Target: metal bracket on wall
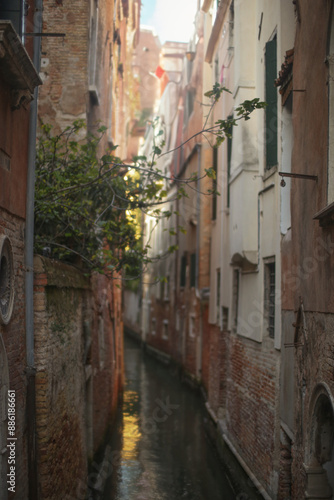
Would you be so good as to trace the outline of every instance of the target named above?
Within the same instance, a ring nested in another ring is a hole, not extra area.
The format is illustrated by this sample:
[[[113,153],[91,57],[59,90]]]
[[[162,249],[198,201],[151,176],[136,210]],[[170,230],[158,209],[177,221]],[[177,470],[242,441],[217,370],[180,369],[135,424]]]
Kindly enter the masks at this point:
[[[66,34],[64,33],[36,33],[33,32],[29,33],[25,33],[22,35],[29,37],[27,36],[36,37],[66,37]]]
[[[301,174],[285,172],[279,172],[279,174],[282,178],[280,184],[283,188],[286,184],[284,180],[284,177],[289,177],[301,179],[312,180],[317,182],[318,178],[319,177],[315,175]]]

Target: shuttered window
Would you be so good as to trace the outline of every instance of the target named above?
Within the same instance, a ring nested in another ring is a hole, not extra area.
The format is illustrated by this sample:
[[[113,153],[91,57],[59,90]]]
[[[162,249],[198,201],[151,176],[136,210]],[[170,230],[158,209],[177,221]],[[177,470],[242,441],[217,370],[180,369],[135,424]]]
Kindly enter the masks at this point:
[[[269,337],[274,338],[275,332],[275,262],[273,261],[265,264],[265,309],[268,325],[268,329]]]
[[[22,35],[22,26],[23,12],[23,8],[24,0],[0,0],[0,19],[5,20],[10,20],[12,23],[16,31],[21,38]]]
[[[195,287],[196,285],[196,253],[192,253],[194,254],[191,254],[190,271],[190,287]]]
[[[265,112],[266,112],[266,130],[265,132],[266,136],[265,140],[266,146],[266,168],[269,169],[277,164],[277,126],[278,122],[277,115],[277,89],[274,84],[274,82],[277,77],[277,42],[276,38],[266,43],[265,58],[265,98],[267,105]]]
[[[184,255],[181,257],[181,261],[180,278],[180,287],[185,287],[186,285],[186,270],[187,260],[186,255]]]

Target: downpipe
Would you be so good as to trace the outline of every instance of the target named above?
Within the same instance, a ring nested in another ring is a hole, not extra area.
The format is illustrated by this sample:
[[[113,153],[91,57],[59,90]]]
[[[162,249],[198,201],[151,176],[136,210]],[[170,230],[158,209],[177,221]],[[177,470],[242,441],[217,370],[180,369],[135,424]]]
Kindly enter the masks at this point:
[[[26,364],[27,386],[26,403],[27,433],[29,496],[29,500],[38,500],[39,496],[38,491],[36,444],[36,400],[35,375],[36,373],[34,355],[34,309],[33,296],[34,274],[33,266],[34,248],[34,213],[35,179],[36,139],[37,128],[38,96],[38,85],[34,91],[34,99],[30,105],[29,128],[28,159],[26,213],[25,252],[25,302],[26,310],[25,314],[26,326]],[[33,32],[37,34],[42,32],[42,16],[43,0],[35,0],[34,26]],[[40,70],[41,36],[34,36],[33,47],[33,63],[38,74]]]
[[[201,170],[202,154],[201,144],[199,143],[196,145],[198,157],[197,160],[198,161],[197,168],[197,188],[196,211],[196,218],[197,222],[196,231],[196,262],[195,287],[197,300],[199,300],[200,306],[199,331],[198,346],[196,369],[196,378],[201,381],[202,377],[202,368],[203,328],[203,309],[202,298],[201,293],[199,287],[199,279],[200,257],[200,243],[201,219],[200,221],[201,213],[201,205],[200,182]]]

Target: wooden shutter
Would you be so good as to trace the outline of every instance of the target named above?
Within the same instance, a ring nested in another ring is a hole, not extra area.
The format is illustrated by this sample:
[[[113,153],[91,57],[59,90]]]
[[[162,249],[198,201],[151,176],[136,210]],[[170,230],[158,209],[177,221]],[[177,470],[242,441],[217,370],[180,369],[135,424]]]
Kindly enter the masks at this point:
[[[265,60],[265,76],[266,94],[265,99],[267,103],[266,112],[266,168],[268,169],[276,165],[277,165],[277,127],[278,123],[277,114],[277,89],[274,84],[274,82],[277,77],[277,42],[276,38],[266,43]]]
[[[190,273],[190,287],[195,287],[196,285],[196,253],[192,253],[194,254],[191,254]]]
[[[186,285],[186,268],[187,260],[186,255],[183,255],[181,258],[181,262],[180,279],[180,287],[185,287]]]

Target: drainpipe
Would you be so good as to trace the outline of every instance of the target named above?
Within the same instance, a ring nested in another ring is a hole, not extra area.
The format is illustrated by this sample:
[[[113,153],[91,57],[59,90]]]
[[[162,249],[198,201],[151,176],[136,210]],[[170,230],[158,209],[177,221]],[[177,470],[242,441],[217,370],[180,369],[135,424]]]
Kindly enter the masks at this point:
[[[38,86],[34,91],[34,99],[30,106],[29,129],[28,160],[26,214],[25,253],[25,266],[26,270],[25,281],[26,328],[27,396],[26,406],[27,410],[28,462],[29,492],[29,499],[34,500],[38,500],[37,464],[36,449],[36,415],[35,392],[35,376],[34,345],[34,320],[33,287],[34,276],[33,269],[34,243],[34,209],[35,175],[36,142]],[[34,29],[34,33],[41,33],[42,29],[42,12],[43,0],[35,0]],[[33,45],[33,61],[36,71],[40,73],[41,36],[34,36]]]
[[[200,294],[199,289],[199,269],[200,237],[200,203],[201,199],[200,190],[200,179],[197,182],[197,189],[196,212],[196,220],[197,224],[196,229],[196,267],[195,284],[196,294],[198,295]],[[196,145],[198,156],[197,177],[200,178],[201,174],[201,144],[199,143]]]
[[[199,333],[198,344],[197,374],[197,378],[201,381],[202,369],[202,364],[203,324],[203,309],[202,298],[201,293],[199,289],[199,279],[200,257],[200,232],[201,228],[200,217],[201,213],[200,208],[201,199],[200,188],[200,180],[198,180],[197,184],[196,217],[197,224],[196,227],[196,264],[195,285],[196,295],[200,303]],[[197,178],[200,179],[201,173],[201,167],[202,155],[201,144],[199,143],[196,145],[198,157],[197,174]]]

